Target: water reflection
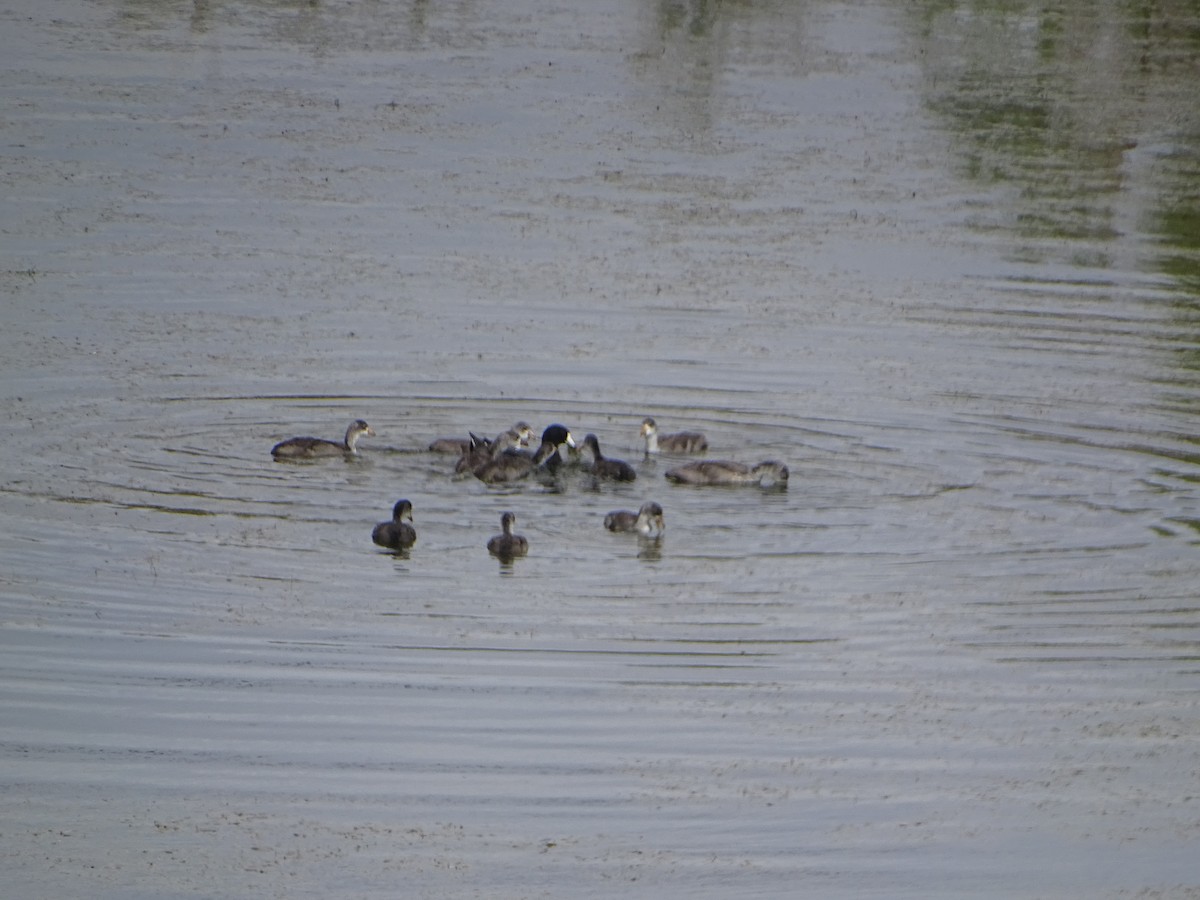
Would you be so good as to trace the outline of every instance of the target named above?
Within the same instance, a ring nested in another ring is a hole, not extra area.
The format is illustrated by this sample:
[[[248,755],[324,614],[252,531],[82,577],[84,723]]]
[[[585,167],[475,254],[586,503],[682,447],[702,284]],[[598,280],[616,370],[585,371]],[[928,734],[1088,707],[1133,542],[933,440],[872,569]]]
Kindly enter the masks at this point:
[[[1162,187],[1159,205],[1148,216],[1148,230],[1158,238],[1157,260],[1161,271],[1171,276],[1186,293],[1200,298],[1200,129],[1182,136],[1175,146],[1163,149],[1157,156],[1156,165]]]
[[[662,554],[663,540],[662,536],[656,536],[652,537],[639,535],[637,539],[638,541],[638,551],[637,555],[638,559],[647,562],[657,562],[662,560]]]
[[[705,38],[711,36],[719,12],[726,7],[716,0],[661,0],[658,5],[658,18],[662,34],[666,36],[673,32],[678,32],[687,38]]]
[[[1196,13],[1185,5],[1160,9],[1107,2],[1100,11],[1090,3],[937,3],[926,4],[917,23],[927,103],[956,138],[961,173],[973,181],[1004,192],[1003,200],[973,214],[975,228],[1011,233],[1019,239],[1013,255],[1034,262],[1060,260],[1085,267],[1112,267],[1120,240],[1139,225],[1136,206],[1146,202],[1161,207],[1152,217],[1170,223],[1181,198],[1160,149],[1145,169],[1135,164],[1130,155],[1144,144],[1195,159],[1200,115],[1188,97],[1194,73]]]
[[[119,30],[146,40],[185,22],[191,36],[207,36],[219,31],[235,32],[245,29],[258,36],[298,47],[318,57],[353,49],[372,51],[417,49],[429,43],[444,47],[481,44],[486,32],[476,27],[480,12],[473,0],[431,7],[429,0],[410,0],[404,4],[369,0],[347,4],[332,4],[318,0],[261,0],[248,4],[211,0],[120,0],[115,26]]]
[[[498,571],[501,576],[510,577],[515,574],[516,561],[519,557],[492,555],[498,564]]]
[[[1067,3],[927,3],[917,25],[925,103],[952,138],[960,175],[986,192],[966,216],[974,233],[997,238],[1005,256],[1024,266],[1010,308],[995,310],[1008,321],[1010,340],[1115,354],[1131,340],[1154,345],[1159,372],[1114,370],[1113,396],[1135,395],[1143,378],[1154,383],[1157,395],[1146,403],[1163,409],[1196,408],[1192,394],[1200,379],[1200,354],[1193,349],[1200,331],[1200,109],[1193,99],[1200,20],[1194,4],[1147,5]],[[1163,474],[1176,485],[1191,478],[1174,463],[1194,457],[1191,440],[1170,429],[1150,440],[1118,430],[1112,441],[1140,446],[1163,461]],[[1152,530],[1174,538],[1176,517],[1168,516]],[[1155,334],[1146,323],[1161,318],[1165,326]],[[1058,295],[1071,300],[1061,308]]]

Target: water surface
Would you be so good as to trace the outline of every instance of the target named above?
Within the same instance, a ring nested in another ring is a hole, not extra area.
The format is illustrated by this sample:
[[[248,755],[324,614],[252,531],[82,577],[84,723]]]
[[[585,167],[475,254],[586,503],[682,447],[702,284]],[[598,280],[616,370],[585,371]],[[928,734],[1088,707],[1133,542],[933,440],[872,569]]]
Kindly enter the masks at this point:
[[[695,3],[146,3],[18,4],[0,16],[4,142],[0,582],[4,871],[15,897],[661,896],[1196,896],[1198,606],[1196,602],[1200,126],[1194,104],[1198,21],[1185,4],[1144,13],[1093,4]],[[639,468],[633,485],[598,485],[582,475],[499,490],[452,474],[452,461],[423,450],[438,435],[499,432],[517,420],[564,423]],[[643,459],[636,429],[643,416],[709,435],[710,457],[787,462],[788,490],[674,488],[662,476],[679,459]],[[358,416],[376,427],[357,460],[275,464],[270,445],[296,433],[336,438]],[[603,531],[604,512],[659,500],[669,528],[658,544]],[[372,546],[369,531],[402,495],[413,501],[419,543],[398,557]],[[504,566],[483,549],[505,509],[516,511],[531,554]]]

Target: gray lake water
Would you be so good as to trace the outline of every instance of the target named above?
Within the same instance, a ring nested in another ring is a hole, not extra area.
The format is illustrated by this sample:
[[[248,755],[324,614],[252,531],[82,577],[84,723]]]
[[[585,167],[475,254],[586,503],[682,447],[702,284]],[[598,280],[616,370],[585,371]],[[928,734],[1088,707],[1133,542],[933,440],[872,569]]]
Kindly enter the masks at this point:
[[[1200,897],[1200,105],[1200,15],[1194,3],[862,2],[231,0],[11,0],[0,13],[0,372],[0,850],[6,898]],[[598,486],[582,475],[491,489],[424,448],[436,436],[499,432],[519,419],[599,434],[606,453],[636,464],[636,483]],[[788,489],[672,487],[662,475],[680,459],[643,459],[637,426],[649,414],[666,430],[704,430],[712,458],[788,463]],[[276,464],[268,448],[297,433],[336,438],[358,416],[375,426],[358,459]],[[668,531],[659,543],[604,531],[603,513],[650,499],[664,505]],[[373,546],[369,532],[400,496],[413,500],[418,544],[398,557]],[[511,508],[530,555],[504,566],[483,548]]]

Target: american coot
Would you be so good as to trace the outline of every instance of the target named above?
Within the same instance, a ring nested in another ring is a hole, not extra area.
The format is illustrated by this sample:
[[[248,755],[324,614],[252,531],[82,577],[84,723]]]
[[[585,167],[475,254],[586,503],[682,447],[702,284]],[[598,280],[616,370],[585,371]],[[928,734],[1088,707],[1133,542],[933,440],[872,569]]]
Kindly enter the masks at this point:
[[[653,418],[648,417],[643,420],[640,432],[646,443],[646,453],[651,454],[660,452],[677,453],[698,453],[706,451],[708,447],[707,439],[703,434],[696,432],[682,432],[660,435],[657,430],[657,425]]]
[[[377,523],[372,532],[372,540],[380,546],[395,549],[403,549],[411,546],[415,543],[416,535],[414,527],[404,520],[413,521],[412,505],[408,499],[401,499],[396,502],[393,509],[392,521]]]
[[[608,513],[604,520],[604,525],[608,530],[616,532],[634,532],[646,536],[652,533],[661,536],[665,529],[663,509],[658,503],[650,501],[643,504],[637,513],[629,510],[619,510]]]
[[[787,467],[783,464],[775,461],[764,461],[752,467],[741,463],[729,461],[707,460],[687,464],[665,472],[666,479],[678,484],[709,485],[724,485],[771,484],[785,487],[789,475]]]
[[[485,461],[473,470],[476,477],[487,484],[499,484],[523,479],[540,468],[553,473],[562,464],[557,450],[563,445],[574,447],[575,443],[569,431],[564,425],[552,424],[544,430],[540,446],[532,456],[514,449],[507,450]]]
[[[584,445],[592,451],[594,462],[588,471],[597,477],[627,482],[636,480],[636,473],[632,466],[622,460],[606,458],[602,455],[596,435],[588,433],[584,440]]]
[[[487,548],[491,554],[496,556],[503,560],[510,560],[515,557],[527,555],[528,547],[528,542],[524,536],[513,534],[516,517],[514,513],[507,511],[501,515],[502,533],[494,536],[488,541]]]
[[[270,452],[277,459],[295,459],[338,456],[357,453],[356,444],[361,436],[373,436],[377,433],[363,420],[359,419],[350,424],[341,443],[313,437],[294,437],[276,444]]]

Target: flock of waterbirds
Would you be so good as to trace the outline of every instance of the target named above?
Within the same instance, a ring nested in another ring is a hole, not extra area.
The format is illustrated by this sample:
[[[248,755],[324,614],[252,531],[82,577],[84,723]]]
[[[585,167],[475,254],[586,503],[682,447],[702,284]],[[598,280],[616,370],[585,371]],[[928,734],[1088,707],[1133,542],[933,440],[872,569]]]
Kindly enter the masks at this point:
[[[531,478],[552,483],[567,468],[576,468],[597,481],[632,482],[638,477],[635,468],[625,461],[603,455],[597,435],[588,433],[581,444],[592,456],[588,464],[568,428],[558,423],[547,426],[535,451],[528,447],[535,431],[523,421],[491,439],[470,432],[465,438],[438,438],[427,447],[430,452],[458,455],[453,471],[459,475],[470,475],[489,485],[504,485]],[[665,478],[675,484],[720,486],[741,485],[786,488],[789,473],[785,464],[770,459],[754,465],[728,460],[705,459],[687,462],[666,471]],[[297,461],[357,455],[359,439],[377,434],[367,422],[358,418],[349,424],[342,442],[312,437],[294,437],[275,444],[270,453],[278,461]],[[615,510],[606,514],[602,523],[609,531],[635,534],[642,538],[659,541],[665,531],[664,508],[657,502],[647,501],[637,510]],[[688,431],[660,435],[654,418],[644,418],[640,430],[647,456],[662,453],[682,455],[705,454],[709,448],[703,433]],[[402,498],[393,505],[392,520],[376,524],[371,539],[379,546],[395,551],[405,551],[416,543],[412,503]],[[492,555],[509,562],[528,553],[529,543],[524,536],[514,533],[516,515],[506,510],[501,517],[502,532],[490,538],[486,546]]]

